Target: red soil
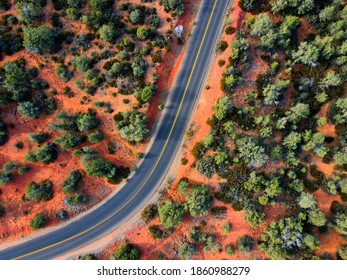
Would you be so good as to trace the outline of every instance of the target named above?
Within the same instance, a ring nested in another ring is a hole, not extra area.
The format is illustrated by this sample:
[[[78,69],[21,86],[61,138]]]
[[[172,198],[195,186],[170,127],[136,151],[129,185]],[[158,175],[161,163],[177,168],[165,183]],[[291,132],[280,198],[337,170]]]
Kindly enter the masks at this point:
[[[72,169],[82,169],[79,159],[72,156],[70,151],[60,152],[57,162],[47,165],[37,163],[29,165],[33,168],[27,175],[15,175],[14,181],[1,188],[0,199],[6,210],[6,215],[0,219],[0,236],[2,241],[10,241],[27,235],[33,232],[29,226],[29,222],[38,212],[44,212],[52,216],[59,210],[64,207],[64,195],[61,190],[61,184]],[[90,105],[95,101],[109,102],[114,110],[113,114],[106,113],[98,109],[97,116],[101,121],[100,129],[105,133],[105,141],[91,145],[92,149],[97,151],[117,166],[126,166],[132,168],[138,161],[134,155],[139,152],[144,152],[147,143],[131,146],[122,138],[114,127],[113,115],[118,112],[128,110],[138,103],[134,96],[111,95],[112,89],[97,92],[96,96],[89,96],[90,104],[81,105],[82,92],[75,86],[74,81],[84,74],[76,72],[73,79],[67,83],[63,83],[55,74],[55,64],[37,55],[28,52],[24,50],[11,57],[6,57],[0,62],[0,66],[7,61],[12,61],[21,57],[26,59],[27,67],[36,66],[40,63],[46,64],[40,72],[39,77],[48,82],[52,88],[56,89],[60,94],[67,85],[76,94],[71,99],[61,94],[55,95],[58,105],[57,113],[61,110],[72,113],[80,111],[84,112],[93,105]],[[36,148],[28,139],[29,134],[40,131],[48,131],[48,125],[54,120],[53,116],[41,117],[37,120],[27,120],[20,118],[13,109],[6,108],[0,113],[3,120],[9,124],[13,124],[14,128],[9,130],[9,141],[0,149],[0,166],[10,160],[17,160],[21,162],[27,152]],[[157,106],[164,102],[176,71],[179,67],[182,60],[183,47],[174,40],[170,46],[170,52],[163,52],[163,63],[154,65],[150,63],[148,79],[155,73],[161,74],[156,84],[159,88],[149,107],[140,109],[150,116],[150,128],[159,117],[160,111]],[[109,184],[104,179],[98,179],[87,177],[84,181],[81,192],[86,193],[92,197],[92,202],[83,208],[71,212],[70,217],[91,207],[109,195],[117,186]],[[170,29],[182,23],[186,32],[190,30],[192,17],[195,12],[196,1],[187,1],[188,8],[184,16],[178,19],[173,19],[169,24],[165,19],[169,16],[157,2],[149,3],[143,3],[139,0],[130,0],[131,4],[140,4],[155,7],[162,23],[159,32],[164,34],[166,30]],[[49,179],[53,182],[54,196],[52,200],[42,203],[22,201],[21,197],[25,194],[25,185],[31,181],[38,182],[45,179]],[[71,30],[80,30],[77,32],[88,32],[84,24],[74,23],[64,27]],[[108,155],[106,147],[107,142],[115,142],[117,149],[116,154]],[[18,151],[13,144],[19,141],[24,142],[24,148]],[[59,220],[51,219],[49,226],[57,224]],[[91,48],[83,54],[88,55],[96,49]],[[66,61],[72,60],[72,55],[66,57]],[[123,103],[124,98],[130,100],[128,104]],[[45,10],[52,9],[50,2]],[[7,13],[14,13],[14,8]],[[53,133],[52,138],[58,136]]]

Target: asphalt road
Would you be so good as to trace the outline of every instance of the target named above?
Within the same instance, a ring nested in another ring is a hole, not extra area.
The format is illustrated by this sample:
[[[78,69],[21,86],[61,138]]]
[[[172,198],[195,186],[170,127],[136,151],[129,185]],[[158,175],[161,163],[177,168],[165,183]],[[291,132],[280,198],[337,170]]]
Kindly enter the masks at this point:
[[[177,78],[177,81],[170,94],[166,109],[161,118],[160,125],[152,146],[135,174],[122,189],[105,203],[88,214],[73,221],[64,226],[40,236],[0,251],[0,259],[52,259],[88,244],[109,233],[127,221],[146,204],[151,196],[156,192],[173,160],[183,137],[190,116],[199,95],[199,91],[203,84],[210,61],[222,24],[230,0],[202,0],[201,6],[183,64]]]

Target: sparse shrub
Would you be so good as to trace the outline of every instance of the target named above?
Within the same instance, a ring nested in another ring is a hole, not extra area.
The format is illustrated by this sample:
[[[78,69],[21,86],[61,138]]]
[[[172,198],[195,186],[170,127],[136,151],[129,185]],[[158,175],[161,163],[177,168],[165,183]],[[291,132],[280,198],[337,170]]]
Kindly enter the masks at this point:
[[[115,260],[138,260],[140,257],[140,252],[139,248],[135,245],[131,244],[128,243],[128,244],[122,246],[113,254],[112,259]]]
[[[31,229],[36,230],[45,227],[49,219],[47,215],[42,213],[35,215],[34,218],[30,221],[29,225]]]

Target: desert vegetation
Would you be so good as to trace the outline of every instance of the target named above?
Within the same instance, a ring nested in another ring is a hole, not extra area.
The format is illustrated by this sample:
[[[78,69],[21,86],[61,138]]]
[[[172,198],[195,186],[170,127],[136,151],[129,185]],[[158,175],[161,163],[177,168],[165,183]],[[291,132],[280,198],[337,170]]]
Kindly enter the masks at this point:
[[[108,195],[129,173],[143,153],[150,136],[151,126],[159,114],[156,98],[162,99],[169,77],[169,71],[163,75],[160,88],[158,70],[165,56],[171,56],[165,67],[172,68],[182,46],[177,47],[177,38],[171,33],[179,17],[183,15],[185,6],[182,0],[158,1],[82,0],[75,1],[5,0],[0,2],[0,150],[1,155],[0,164],[0,196],[1,214],[4,227],[0,234],[4,239],[23,232],[28,232],[62,221],[90,207]],[[41,214],[35,210],[34,204],[40,204]],[[19,205],[17,209],[12,205],[11,200]],[[171,48],[176,46],[176,52],[171,54]],[[15,223],[19,218],[23,222]]]

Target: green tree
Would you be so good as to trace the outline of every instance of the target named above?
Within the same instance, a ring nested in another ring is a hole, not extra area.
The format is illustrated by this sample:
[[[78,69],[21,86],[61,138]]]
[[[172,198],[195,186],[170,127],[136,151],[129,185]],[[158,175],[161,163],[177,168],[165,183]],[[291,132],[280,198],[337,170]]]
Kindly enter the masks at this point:
[[[194,244],[191,244],[187,242],[185,242],[181,244],[178,249],[178,254],[179,258],[187,260],[192,259],[192,258],[196,252],[196,248]]]
[[[156,91],[156,88],[154,86],[150,85],[151,86],[147,86],[142,89],[135,91],[135,96],[141,103],[145,103],[150,102],[152,98]]]
[[[340,98],[336,100],[336,101],[332,106],[330,110],[330,117],[335,124],[346,124],[347,122],[347,98]]]
[[[115,118],[116,123],[116,127],[119,131],[122,137],[130,141],[141,142],[145,137],[149,131],[147,127],[148,117],[134,110],[122,112],[116,115]]]
[[[265,218],[265,214],[259,211],[255,211],[255,210],[253,211],[246,211],[245,216],[245,218],[247,222],[251,227],[256,228],[260,226],[264,220]]]
[[[204,156],[197,162],[196,167],[199,172],[207,178],[209,178],[210,179],[215,172],[216,174],[217,168],[217,167],[213,156],[209,155],[205,155],[207,156]]]
[[[82,179],[82,173],[78,170],[72,170],[68,175],[66,179],[63,181],[62,188],[64,193],[66,194],[70,194],[76,192],[80,186],[79,185],[79,184]]]
[[[143,41],[147,39],[150,33],[150,31],[147,27],[141,26],[137,29],[137,30],[136,34],[138,39]]]
[[[118,29],[115,24],[109,23],[101,26],[98,31],[101,39],[106,41],[110,43],[114,43],[117,38],[121,35],[121,30]]]
[[[23,44],[26,49],[30,52],[36,53],[38,54],[51,53],[56,52],[59,46],[58,35],[57,29],[51,28],[43,25],[36,27],[24,27],[23,29],[24,39]]]
[[[31,101],[26,101],[24,102],[20,102],[17,107],[18,112],[20,113],[23,118],[34,119],[38,118],[38,117],[40,113],[40,108],[38,105]]]
[[[183,14],[185,6],[182,0],[163,0],[160,2],[164,7],[165,11],[173,11],[177,13],[177,15],[181,16]]]
[[[77,117],[76,121],[76,125],[77,125],[79,131],[84,132],[97,128],[99,124],[99,120],[97,119],[93,113],[87,113],[85,114],[81,114]]]
[[[257,167],[261,167],[267,162],[269,158],[265,153],[265,149],[261,146],[259,146],[250,138],[242,137],[244,138],[237,139],[236,142],[237,147],[241,157],[244,158],[245,162],[246,162],[253,166]]]
[[[340,248],[339,248],[337,252],[337,255],[343,260],[347,260],[347,246],[345,246]]]
[[[314,225],[317,226],[324,226],[326,222],[326,220],[325,216],[322,212],[317,209],[313,210],[311,210],[308,215],[309,217],[309,222]]]
[[[17,101],[23,101],[29,95],[30,91],[30,81],[27,75],[23,66],[22,64],[17,61],[13,62],[7,62],[4,64],[5,76],[4,84],[8,90],[9,91],[13,93],[13,97],[12,98]]]
[[[69,72],[67,66],[62,63],[58,63],[56,67],[56,68],[55,72],[58,77],[64,82],[66,82],[70,81],[73,76],[73,72]]]
[[[244,235],[237,240],[237,246],[239,251],[245,253],[243,252],[248,252],[252,250],[254,245],[254,241],[250,236]]]
[[[138,9],[134,9],[134,10],[130,12],[129,17],[130,21],[134,24],[139,24],[143,22],[143,16],[142,12]]]
[[[108,161],[104,158],[96,156],[85,155],[82,159],[82,165],[84,168],[87,175],[89,176],[98,178],[102,177],[107,178],[113,178],[116,174],[116,167],[115,167]]]
[[[112,259],[115,260],[138,260],[140,257],[140,252],[139,248],[135,245],[128,243],[128,244],[121,246],[113,255]]]
[[[177,226],[182,220],[185,213],[185,208],[183,204],[174,202],[171,200],[167,200],[167,201],[159,206],[158,211],[160,221],[165,228],[168,228]]]
[[[88,57],[84,55],[80,56],[77,56],[75,57],[73,62],[76,70],[80,72],[85,72],[91,67],[91,63]]]
[[[316,206],[316,202],[315,198],[312,194],[304,192],[302,192],[299,198],[298,202],[300,207],[304,209],[314,209]]]
[[[43,146],[37,149],[36,149],[34,153],[29,153],[25,158],[26,161],[35,162],[41,162],[47,164],[54,162],[57,159],[58,155],[58,150],[56,144],[52,143],[49,142]]]
[[[273,259],[291,259],[294,255],[297,250],[302,248],[303,228],[302,221],[297,218],[298,217],[290,216],[292,217],[282,218],[278,221],[272,222],[269,224],[264,233],[261,234],[260,243],[259,248],[265,252],[267,257]]]
[[[232,256],[235,254],[235,246],[231,244],[230,244],[226,246],[225,251],[227,254],[227,255]]]
[[[36,230],[45,227],[49,219],[49,218],[46,214],[40,213],[41,214],[37,214],[30,222],[29,225],[31,229]]]
[[[45,180],[39,183],[31,182],[26,186],[26,198],[30,200],[43,201],[47,201],[52,199],[53,197],[53,191],[52,186],[53,188],[52,182],[49,180]]]
[[[40,144],[44,143],[49,138],[49,134],[43,132],[39,132],[39,133],[30,134],[29,136],[29,140],[35,143]]]
[[[142,57],[136,56],[133,61],[131,65],[133,71],[133,75],[138,78],[143,77],[146,72],[148,66],[146,61],[141,58]]]
[[[347,214],[341,211],[339,211],[334,217],[333,219],[332,226],[336,231],[345,236],[347,236]]]
[[[219,98],[216,105],[213,108],[214,113],[217,119],[220,120],[224,119],[231,111],[233,107],[233,105],[229,98],[225,96],[226,97]]]
[[[201,185],[194,187],[189,194],[187,198],[187,205],[190,212],[191,216],[196,217],[201,216],[205,216],[208,214],[208,210],[211,206],[213,201],[213,197],[211,196],[209,188],[205,185]]]
[[[104,135],[101,131],[97,131],[88,135],[88,140],[92,143],[97,143],[103,140],[104,139]]]
[[[319,48],[316,47],[313,43],[309,43],[305,41],[300,43],[298,50],[292,53],[293,60],[297,63],[302,63],[310,66],[313,67],[317,66],[319,58],[320,53]]]
[[[44,13],[42,8],[39,4],[31,2],[21,1],[16,4],[16,8],[18,12],[18,16],[20,20],[24,22],[25,24],[29,24],[38,23],[42,21],[44,16]]]
[[[283,142],[282,142],[285,147],[291,150],[293,150],[295,151],[300,143],[301,143],[301,134],[297,132],[291,131],[283,140]]]

